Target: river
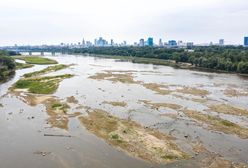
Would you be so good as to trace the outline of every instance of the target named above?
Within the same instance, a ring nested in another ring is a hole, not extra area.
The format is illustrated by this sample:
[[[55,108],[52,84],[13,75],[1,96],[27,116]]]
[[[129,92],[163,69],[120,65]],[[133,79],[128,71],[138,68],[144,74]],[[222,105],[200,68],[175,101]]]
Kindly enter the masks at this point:
[[[94,57],[71,55],[46,56],[56,60],[61,64],[75,64],[69,68],[46,75],[55,75],[68,73],[76,75],[72,78],[63,80],[60,84],[58,90],[52,95],[64,101],[71,96],[78,100],[77,104],[71,105],[71,112],[81,112],[78,106],[80,105],[107,111],[112,115],[122,119],[130,119],[142,125],[142,126],[156,129],[164,133],[169,134],[176,138],[175,143],[179,145],[181,149],[192,152],[191,145],[197,142],[201,142],[207,150],[220,155],[226,159],[236,162],[247,163],[248,149],[248,140],[233,134],[228,134],[211,129],[205,125],[200,124],[174,109],[168,108],[153,108],[144,101],[149,101],[155,103],[169,103],[182,106],[182,109],[191,109],[205,113],[210,113],[237,124],[244,128],[248,128],[248,120],[247,116],[218,113],[208,108],[213,104],[224,104],[247,110],[248,108],[248,79],[234,74],[200,72],[182,69],[177,69],[166,66],[160,66],[148,64],[136,64],[129,62],[124,62],[119,60]],[[26,73],[43,69],[48,65],[36,65],[28,69],[17,70],[15,76],[9,81],[0,85],[0,103],[4,107],[0,107],[0,167],[7,168],[25,168],[29,167],[56,168],[64,167],[77,168],[87,167],[94,168],[102,167],[111,168],[122,168],[131,167],[135,168],[164,167],[190,167],[198,162],[201,158],[196,157],[187,161],[180,161],[166,165],[159,165],[140,159],[131,156],[124,151],[111,146],[105,141],[87,130],[79,121],[76,117],[69,119],[68,130],[52,127],[47,121],[48,115],[45,108],[42,104],[35,106],[31,106],[26,103],[20,98],[10,93],[9,88]],[[97,73],[107,73],[107,72],[132,75],[134,81],[140,81],[132,84],[128,83],[116,82],[109,80],[100,80],[89,78]],[[144,86],[144,84],[159,84],[167,86],[171,92],[168,94],[161,94]],[[190,94],[184,91],[188,88],[196,88],[208,92],[204,95]],[[44,136],[44,134],[68,134],[73,137],[56,137]],[[111,105],[103,102],[114,102],[126,102],[125,107]],[[232,95],[233,91],[240,94],[236,95]]]

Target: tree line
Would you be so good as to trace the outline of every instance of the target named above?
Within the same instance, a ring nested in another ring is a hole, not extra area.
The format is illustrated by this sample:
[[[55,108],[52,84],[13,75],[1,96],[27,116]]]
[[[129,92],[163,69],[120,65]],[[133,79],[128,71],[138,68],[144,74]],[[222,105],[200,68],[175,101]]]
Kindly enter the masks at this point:
[[[180,62],[189,63],[197,67],[208,68],[208,69],[228,71],[229,72],[234,72],[248,74],[248,48],[241,46],[204,46],[194,47],[190,49],[169,48],[151,47],[135,47],[131,46],[129,47],[99,47],[81,48],[71,49],[71,51],[69,52],[76,53],[101,54],[104,55],[127,56],[138,57],[150,58],[154,58],[168,60],[173,60],[177,63]]]
[[[15,72],[16,65],[14,59],[11,57],[9,56],[18,54],[16,52],[0,50],[0,82],[7,80],[10,76],[14,74]]]

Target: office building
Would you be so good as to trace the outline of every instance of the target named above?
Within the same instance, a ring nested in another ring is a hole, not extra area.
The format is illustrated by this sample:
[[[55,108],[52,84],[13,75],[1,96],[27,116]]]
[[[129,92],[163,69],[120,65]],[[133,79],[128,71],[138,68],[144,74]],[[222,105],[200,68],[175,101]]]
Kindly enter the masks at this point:
[[[145,43],[144,39],[140,39],[139,44],[139,46],[143,47],[145,44]]]
[[[160,37],[159,42],[159,46],[162,47],[163,45],[162,39]]]
[[[179,40],[177,43],[177,45],[181,47],[185,45],[184,44],[182,40]]]
[[[219,41],[219,45],[222,46],[224,45],[224,39],[220,39]]]
[[[168,43],[168,47],[177,47],[177,42],[174,40],[169,40]]]
[[[186,45],[187,48],[192,48],[194,44],[192,43],[194,42],[187,42]]]
[[[96,38],[95,42],[95,46],[103,47],[109,44],[108,43],[105,39],[104,39],[101,37],[99,37],[98,41]]]
[[[110,41],[110,45],[113,46],[114,46],[114,40],[112,38]]]
[[[147,45],[149,46],[153,46],[153,38],[151,37],[149,37],[147,41]]]
[[[85,47],[86,43],[85,45],[85,40],[83,39],[82,43],[82,47]]]
[[[247,47],[248,47],[248,36],[246,37],[244,37],[244,46]]]

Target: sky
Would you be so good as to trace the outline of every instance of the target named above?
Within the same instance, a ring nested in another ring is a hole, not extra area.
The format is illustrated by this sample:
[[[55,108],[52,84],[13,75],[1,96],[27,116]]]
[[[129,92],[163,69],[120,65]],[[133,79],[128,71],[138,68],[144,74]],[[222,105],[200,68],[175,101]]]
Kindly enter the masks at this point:
[[[75,43],[82,41],[82,39],[93,41],[95,38],[102,37],[109,41],[112,39],[119,43],[125,40],[130,44],[142,38],[146,39],[152,36],[157,44],[160,37],[164,42],[172,39],[193,42],[199,44],[212,42],[217,43],[219,39],[223,38],[227,44],[242,44],[244,36],[248,36],[248,0],[0,0],[0,46],[12,45],[16,44],[21,45],[39,45],[46,44]]]

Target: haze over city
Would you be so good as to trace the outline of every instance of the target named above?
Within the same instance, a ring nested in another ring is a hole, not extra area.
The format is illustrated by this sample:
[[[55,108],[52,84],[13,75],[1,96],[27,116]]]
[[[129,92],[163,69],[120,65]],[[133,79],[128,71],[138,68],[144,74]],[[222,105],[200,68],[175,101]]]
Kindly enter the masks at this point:
[[[16,0],[9,0],[0,2],[1,11],[0,16],[1,21],[0,32],[1,41],[0,46],[19,44],[17,45],[24,45],[59,44],[62,42],[71,43],[80,42],[84,38],[91,41],[101,36],[108,40],[113,39],[117,42],[127,41],[127,43],[137,42],[141,38],[153,37],[157,44],[160,37],[165,41],[173,39],[187,41],[191,41],[197,44],[201,43],[218,42],[219,39],[224,38],[226,44],[243,44],[243,37],[247,36],[248,24],[247,20],[248,14],[248,6],[246,0],[184,0],[155,0],[151,1],[147,0],[123,0],[119,1],[111,0],[93,0],[89,1],[83,0],[72,0],[68,1],[50,0],[24,0],[20,1]]]

